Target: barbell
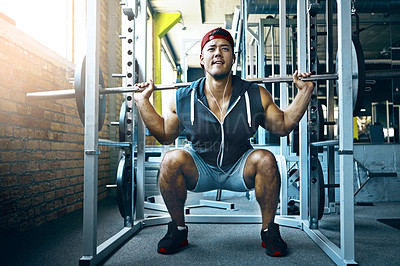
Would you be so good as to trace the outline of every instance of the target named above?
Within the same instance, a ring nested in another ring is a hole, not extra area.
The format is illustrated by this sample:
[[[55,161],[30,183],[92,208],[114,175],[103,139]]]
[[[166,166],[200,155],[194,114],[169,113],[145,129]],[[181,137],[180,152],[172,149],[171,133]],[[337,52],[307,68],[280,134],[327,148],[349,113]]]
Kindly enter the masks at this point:
[[[362,49],[359,41],[353,38],[352,57],[353,64],[351,69],[352,73],[353,108],[353,115],[357,116],[361,108],[365,92],[365,88],[366,80],[388,79],[400,76],[400,70],[388,71],[372,71],[366,72]],[[80,69],[75,73],[75,89],[51,91],[33,92],[26,94],[26,101],[37,100],[46,100],[59,99],[76,98],[78,110],[81,120],[84,124],[84,109],[85,73],[86,69],[84,60]],[[99,131],[104,121],[105,114],[106,100],[102,95],[112,94],[138,92],[142,92],[144,90],[136,86],[118,87],[105,88],[102,72],[100,68],[99,75],[99,84],[98,88],[99,92]],[[286,76],[284,77],[273,77],[244,79],[253,83],[272,83],[293,82],[293,76]],[[339,80],[337,73],[328,74],[322,74],[312,75],[299,78],[304,81],[316,81]],[[163,90],[178,89],[184,87],[190,86],[190,82],[185,83],[165,84],[155,85],[154,90]]]
[[[72,89],[68,90],[49,91],[26,93],[26,99],[30,101],[33,100],[40,100],[61,99],[74,98],[76,93],[76,89]],[[130,86],[126,87],[122,87],[100,88],[98,93],[101,95],[136,92],[141,92],[144,90],[142,88],[135,86]],[[286,77],[270,77],[262,78],[244,79],[247,81],[254,83],[272,83],[293,82],[293,76],[288,76]],[[301,80],[306,81],[338,80],[338,74],[322,74],[320,75],[311,75],[308,77],[300,78]],[[192,82],[185,82],[187,83],[163,84],[159,84],[154,86],[155,91],[161,90],[165,90],[178,89],[184,87],[190,86]]]

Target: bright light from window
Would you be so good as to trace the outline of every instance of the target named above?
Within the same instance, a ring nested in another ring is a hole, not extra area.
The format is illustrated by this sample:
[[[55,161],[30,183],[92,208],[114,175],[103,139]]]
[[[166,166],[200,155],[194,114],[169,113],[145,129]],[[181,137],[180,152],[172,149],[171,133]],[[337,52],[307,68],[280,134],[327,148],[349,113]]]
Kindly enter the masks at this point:
[[[71,20],[71,12],[68,12],[72,0],[19,0],[15,1],[9,0],[1,0],[0,5],[0,11],[15,21],[17,28],[24,32],[60,55],[69,59],[70,55],[72,51],[69,38],[71,24],[67,22]]]

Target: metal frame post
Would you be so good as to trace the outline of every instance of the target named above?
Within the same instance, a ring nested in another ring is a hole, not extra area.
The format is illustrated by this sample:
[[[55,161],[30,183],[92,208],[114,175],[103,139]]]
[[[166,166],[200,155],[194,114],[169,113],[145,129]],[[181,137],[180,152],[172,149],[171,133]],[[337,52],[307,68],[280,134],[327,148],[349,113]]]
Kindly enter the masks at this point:
[[[354,212],[353,179],[353,136],[352,131],[353,127],[352,110],[352,75],[350,70],[352,65],[351,46],[351,10],[350,1],[337,1],[338,35],[338,73],[339,78],[338,82],[339,92],[339,150],[340,188],[340,248],[331,241],[318,230],[313,228],[308,224],[307,220],[303,219],[303,229],[318,246],[338,265],[342,265],[357,264],[354,260],[355,256],[354,247]],[[307,207],[301,204],[301,212]],[[304,219],[305,215],[301,214]],[[299,26],[298,29],[303,28]]]
[[[98,88],[99,80],[99,50],[100,0],[88,0],[87,5],[87,49],[85,89],[85,123],[84,146],[84,177],[83,222],[83,255],[78,263],[81,265],[95,265],[99,263],[116,249],[142,227],[142,223],[129,223],[117,233],[97,247],[97,191],[98,169],[98,157],[99,153],[98,146],[99,142],[98,137],[98,118],[99,92]],[[136,3],[130,1],[126,3],[130,7],[134,7]],[[146,8],[146,0],[141,0],[144,4]]]
[[[271,40],[271,76],[274,77],[275,75],[275,37],[275,26],[273,25],[270,26]],[[276,84],[273,83],[271,87],[271,92],[273,100],[274,103],[275,101],[275,90]]]
[[[138,115],[134,118],[137,118],[138,129],[137,136],[137,163],[136,167],[137,171],[137,185],[136,208],[136,219],[144,219],[144,209],[145,183],[144,179],[145,175],[145,126],[143,121],[140,117],[139,112],[137,112]],[[137,19],[137,23],[135,48],[139,51],[147,51],[147,0],[140,0],[140,4]],[[147,56],[146,52],[141,52],[136,55],[139,67],[139,75],[138,80],[142,81],[146,80],[147,76],[146,69],[147,71]]]
[[[248,6],[248,0],[242,0],[241,2],[242,26],[241,30],[242,32],[242,41],[241,50],[240,52],[242,61],[241,62],[242,69],[241,70],[241,77],[243,78],[247,78],[248,74],[247,61],[247,50],[246,52],[247,44],[247,38],[248,18],[248,14],[247,10]]]
[[[309,186],[310,191],[309,198],[309,217],[310,227],[314,229],[318,229],[319,201],[319,174],[317,164],[319,163],[318,158],[318,147],[309,145],[309,174],[308,178],[310,179]],[[314,74],[318,74],[317,55],[317,16],[309,11],[307,15],[307,23],[308,34],[307,38],[308,42],[308,57],[309,71]],[[318,141],[318,101],[317,94],[318,86],[316,85],[312,94],[308,109],[308,125],[309,129],[308,134],[309,144],[314,142]],[[309,9],[313,5],[317,5],[317,0],[308,0]]]
[[[188,79],[187,74],[188,70],[187,57],[189,52],[196,44],[201,42],[201,40],[197,39],[182,39],[181,44],[181,65],[183,73],[183,82],[188,82]],[[189,45],[189,47],[186,46],[187,42]]]
[[[340,64],[338,68],[339,81],[338,79],[339,91],[339,153],[340,187],[340,230],[341,234],[340,241],[341,251],[340,255],[345,263],[353,263],[355,258],[354,253],[354,223],[353,168],[353,127],[352,108],[353,104],[352,91],[352,73],[347,69],[351,69],[352,63],[351,44],[352,46],[351,17],[351,5],[350,1],[337,1],[338,19],[337,28],[338,26],[338,47]]]
[[[122,17],[121,22],[121,28],[124,35],[122,43],[122,65],[125,70],[123,80],[124,86],[133,86],[136,82],[135,45],[135,18],[130,14]],[[134,129],[135,131],[134,123],[127,123],[125,130],[126,140],[133,145],[124,148],[125,156],[125,170],[131,169],[131,185],[132,197],[130,203],[130,213],[124,217],[124,226],[132,226],[134,221],[135,204],[134,197],[134,180],[135,176],[134,165],[134,156],[135,142],[134,138],[135,134]],[[125,97],[126,111],[126,116],[130,121],[134,121],[133,116],[134,118],[135,113],[133,99],[133,93],[127,93],[123,96]],[[130,13],[125,10],[125,12]]]
[[[286,11],[286,0],[279,0],[279,46],[280,74],[281,77],[287,76],[287,34]],[[280,211],[282,215],[287,215],[288,211],[287,204],[288,200],[287,185],[287,173],[281,172],[281,180]],[[283,109],[288,105],[288,92],[287,83],[280,83],[280,108]],[[286,158],[288,149],[287,140],[287,136],[280,138],[280,154]]]
[[[266,63],[265,58],[265,49],[264,40],[265,36],[264,31],[264,22],[263,24],[264,19],[260,19],[259,21],[258,30],[258,63],[257,74],[258,78],[264,78],[265,76],[265,67]],[[259,128],[257,132],[258,136],[258,144],[262,145],[266,144],[265,140],[266,136],[266,130],[263,128]]]
[[[326,58],[326,69],[327,73],[331,73],[335,71],[334,65],[333,52],[333,19],[332,10],[333,0],[326,0],[326,8],[325,12],[326,30],[327,34],[326,37],[326,50],[325,54]],[[335,159],[334,146],[327,146],[327,162],[328,184],[335,184]],[[327,92],[327,121],[334,121],[334,81],[326,81]],[[335,188],[328,188],[328,202],[335,204]],[[328,126],[327,134],[328,140],[334,139],[334,126]]]
[[[83,228],[83,257],[87,258],[91,258],[96,255],[97,239],[97,190],[98,168],[98,114],[99,96],[97,87],[99,83],[99,70],[98,66],[99,60],[99,27],[100,21],[99,17],[100,3],[96,0],[87,0],[87,47],[86,52],[87,56],[86,61],[85,94],[85,122],[84,145],[84,185]]]
[[[298,64],[298,68],[299,72],[307,72],[307,48],[306,27],[302,26],[306,24],[306,0],[297,0],[297,34]],[[305,114],[299,124],[299,160],[300,176],[307,177],[308,175],[308,146],[307,141],[308,129],[307,122],[308,110]],[[308,206],[308,178],[300,178],[300,217],[303,223],[308,224],[308,215],[309,211]]]

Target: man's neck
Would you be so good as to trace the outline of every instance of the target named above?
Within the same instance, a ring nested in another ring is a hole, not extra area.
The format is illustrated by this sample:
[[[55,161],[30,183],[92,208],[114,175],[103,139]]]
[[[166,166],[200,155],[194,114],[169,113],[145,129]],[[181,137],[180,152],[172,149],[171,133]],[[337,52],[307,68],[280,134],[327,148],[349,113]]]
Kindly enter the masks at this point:
[[[232,91],[232,79],[231,74],[228,74],[225,78],[221,79],[216,79],[211,76],[212,75],[207,74],[206,77],[206,86],[209,86],[209,89],[213,92],[215,96],[223,95],[225,90],[225,95],[230,95]]]

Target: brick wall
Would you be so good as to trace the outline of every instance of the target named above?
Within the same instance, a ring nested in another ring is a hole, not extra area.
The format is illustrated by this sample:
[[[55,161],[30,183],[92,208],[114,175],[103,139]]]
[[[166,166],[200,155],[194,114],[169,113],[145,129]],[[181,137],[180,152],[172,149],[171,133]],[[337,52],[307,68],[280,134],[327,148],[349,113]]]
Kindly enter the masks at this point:
[[[82,208],[83,204],[83,127],[79,118],[74,99],[27,102],[24,95],[28,92],[54,90],[73,89],[69,79],[74,77],[74,64],[61,57],[19,30],[10,21],[0,17],[0,234],[9,234],[27,230]],[[110,148],[100,147],[101,153],[99,160],[98,199],[102,199],[107,196],[106,184],[114,182],[110,170],[110,162],[115,159],[110,157]],[[108,51],[110,41],[106,39],[108,10],[106,0],[101,0],[101,29],[100,60],[107,87],[109,76],[107,62],[107,53],[116,51]],[[118,130],[109,126],[110,120],[115,121],[118,111],[114,111],[111,119],[107,112],[105,124],[99,134],[99,138],[109,139],[110,133]],[[120,12],[119,5],[115,12]],[[120,103],[120,97],[116,97]]]

